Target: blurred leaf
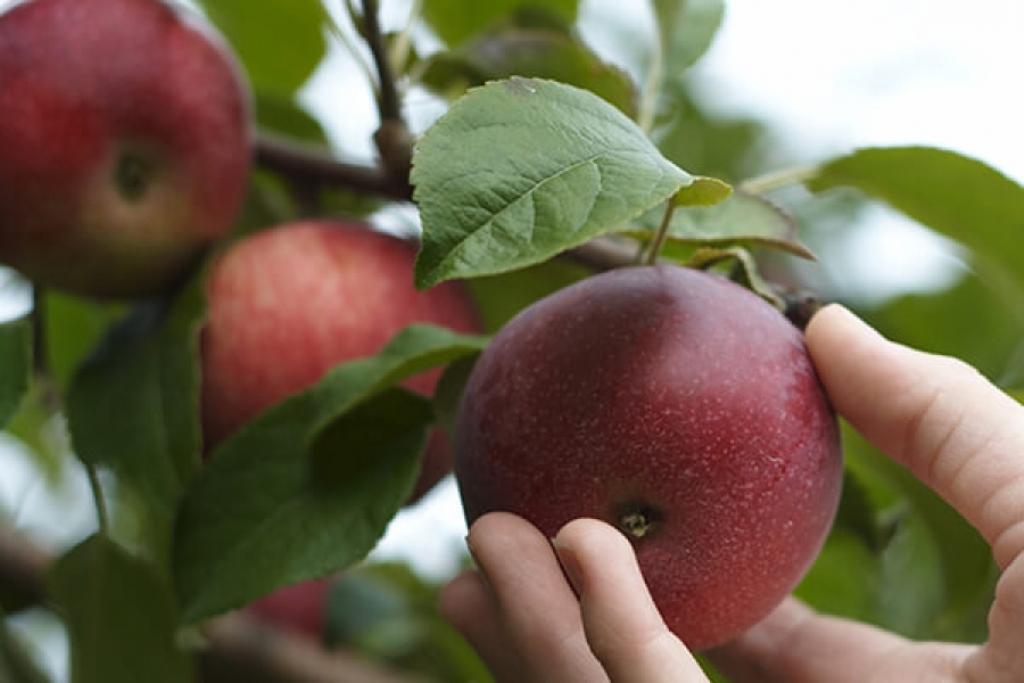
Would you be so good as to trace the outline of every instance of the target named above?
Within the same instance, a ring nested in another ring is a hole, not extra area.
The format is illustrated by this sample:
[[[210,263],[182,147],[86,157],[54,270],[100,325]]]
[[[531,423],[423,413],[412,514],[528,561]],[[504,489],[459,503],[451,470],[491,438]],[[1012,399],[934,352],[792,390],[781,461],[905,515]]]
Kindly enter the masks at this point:
[[[969,363],[990,378],[999,381],[1024,335],[1024,311],[1015,311],[1009,303],[975,273],[967,272],[955,285],[943,291],[901,296],[868,313],[864,316],[886,336],[923,351],[954,356]]]
[[[93,301],[62,294],[49,289],[45,296],[43,306],[45,321],[48,366],[60,392],[66,392],[78,367],[96,345],[110,326],[125,315],[126,308],[125,304]]]
[[[532,303],[592,274],[589,269],[562,259],[554,259],[523,269],[466,281],[480,310],[485,330],[494,334],[516,314]]]
[[[49,590],[68,628],[71,653],[71,682],[76,683],[186,683],[194,680],[189,657],[174,646],[178,619],[171,593],[152,568],[129,555],[109,540],[97,535],[89,538],[60,558],[52,569],[48,581]]]
[[[0,429],[5,428],[18,410],[32,383],[33,367],[33,339],[31,319],[26,317],[0,323],[0,382]]]
[[[198,336],[205,309],[202,277],[196,277],[173,301],[142,304],[112,329],[74,377],[67,399],[68,424],[76,453],[83,461],[99,466],[108,466],[147,496],[153,507],[169,515],[173,511],[184,483],[198,470],[200,450]]]
[[[1014,280],[1019,294],[1024,298],[1024,187],[982,162],[950,151],[924,147],[866,148],[828,162],[820,168],[817,175],[807,186],[815,192],[839,186],[851,186],[878,200],[883,201],[912,218],[971,249],[980,263],[997,266],[1001,274]]]
[[[599,56],[573,36],[553,31],[513,29],[481,36],[455,51],[438,53],[427,62],[422,80],[425,85],[444,95],[462,94],[466,88],[482,85],[488,81],[518,76],[553,80],[588,90],[612,104],[630,118],[636,115],[636,90],[631,78],[622,70],[601,60]]]
[[[224,35],[245,67],[255,91],[273,93],[278,96],[291,96],[306,82],[326,54],[325,30],[330,19],[321,0],[289,0],[285,3],[274,0],[197,0],[211,20]]]
[[[3,620],[4,612],[0,609],[0,681],[7,683],[48,683],[48,679],[41,671],[32,659],[24,644],[12,633]]]
[[[418,145],[412,176],[423,223],[423,245],[416,264],[417,285],[423,289],[446,279],[490,275],[533,265],[624,224],[692,182],[692,177],[663,158],[631,120],[593,93],[549,81],[515,78],[488,84],[465,95],[427,132]]]
[[[695,206],[675,211],[669,229],[668,240],[679,243],[722,247],[737,246],[767,246],[809,259],[814,259],[813,255],[799,239],[798,227],[793,219],[777,206],[762,197],[738,191],[719,203],[708,207]],[[621,231],[641,239],[649,239],[661,223],[664,210],[659,208],[644,214],[635,223],[644,230],[631,229]]]
[[[690,185],[679,190],[673,198],[673,201],[677,207],[709,207],[714,206],[728,199],[733,194],[733,188],[727,183],[715,178],[704,176],[696,176]]]
[[[879,559],[868,547],[860,536],[841,525],[832,530],[815,562],[794,592],[796,596],[821,612],[874,623],[881,621],[877,615],[877,596],[881,579],[881,564]]]
[[[404,614],[409,607],[403,595],[378,579],[368,576],[360,572],[342,574],[333,584],[328,599],[328,611],[326,631],[326,642],[330,645],[344,644],[356,641],[361,635],[384,620]]]
[[[723,0],[653,0],[662,48],[663,58],[662,70],[666,79],[677,79],[686,69],[694,64],[709,48],[724,16],[725,5]]]
[[[906,509],[894,540],[886,550],[883,563],[885,588],[881,598],[881,625],[899,630],[908,636],[944,639],[955,638],[977,641],[984,637],[984,619],[977,623],[966,623],[964,615],[977,614],[977,604],[990,601],[996,573],[994,560],[988,545],[978,532],[940,497],[917,480],[909,471],[883,455],[844,423],[843,439],[846,460],[871,471],[899,491]],[[897,606],[884,603],[901,601],[906,604]]]
[[[440,39],[449,45],[454,46],[485,30],[493,28],[497,24],[511,20],[516,23],[543,24],[550,22],[566,25],[574,24],[580,0],[490,0],[483,2],[476,0],[423,0],[422,16]],[[550,19],[515,20],[516,14],[539,15]]]
[[[479,356],[475,354],[459,359],[447,367],[439,379],[435,388],[433,401],[437,422],[450,436],[454,434],[457,415],[460,402],[466,383]]]
[[[255,96],[255,105],[257,121],[260,128],[271,130],[278,134],[309,143],[328,145],[328,139],[319,121],[300,106],[293,97],[284,96],[274,92],[258,92]]]
[[[431,680],[490,682],[492,677],[469,645],[454,629],[437,614],[436,605],[439,586],[426,581],[414,573],[407,565],[397,563],[368,564],[346,574],[330,599],[328,623],[333,623],[334,637],[328,640],[376,659],[385,661],[404,671],[414,672]]]
[[[280,587],[320,577],[349,566],[370,551],[412,490],[431,413],[428,400],[394,387],[400,382],[425,370],[478,351],[486,342],[484,338],[461,336],[442,328],[419,325],[402,330],[379,355],[339,365],[316,385],[267,410],[218,447],[185,495],[177,520],[174,558],[175,578],[186,621],[190,623],[241,606]],[[316,481],[311,466],[313,456],[320,465],[336,461],[328,481]],[[390,422],[389,432],[383,440],[378,431]]]

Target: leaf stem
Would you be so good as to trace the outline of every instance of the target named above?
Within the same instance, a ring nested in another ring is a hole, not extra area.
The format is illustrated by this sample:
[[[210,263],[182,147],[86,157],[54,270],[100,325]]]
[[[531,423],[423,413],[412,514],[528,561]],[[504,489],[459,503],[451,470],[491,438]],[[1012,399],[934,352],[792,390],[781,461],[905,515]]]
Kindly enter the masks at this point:
[[[657,36],[653,43],[652,55],[648,73],[645,81],[637,118],[637,125],[648,137],[653,128],[661,86],[664,74],[664,47],[660,31],[656,31]]]
[[[94,464],[85,461],[84,463],[96,509],[99,531],[101,535],[109,537],[110,533],[110,525],[108,512],[105,499],[97,470]]]
[[[676,208],[676,204],[674,196],[667,201],[666,209],[659,227],[644,257],[643,262],[644,265],[655,265],[668,235],[668,231]]]
[[[406,23],[401,32],[396,36],[389,56],[391,67],[399,73],[404,72],[408,64],[409,55],[411,50],[411,35],[422,13],[423,0],[413,0]]]
[[[746,180],[739,184],[739,189],[750,194],[763,194],[778,189],[805,182],[812,179],[820,173],[820,165],[807,165],[782,169]]]

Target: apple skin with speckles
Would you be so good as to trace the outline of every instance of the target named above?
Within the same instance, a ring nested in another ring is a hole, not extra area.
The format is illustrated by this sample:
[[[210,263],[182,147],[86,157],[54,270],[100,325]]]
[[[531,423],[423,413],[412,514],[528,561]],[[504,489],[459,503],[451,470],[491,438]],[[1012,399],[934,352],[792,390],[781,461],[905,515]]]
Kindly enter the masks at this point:
[[[249,88],[227,44],[205,24],[192,20],[196,14],[158,0],[28,0],[0,12],[0,261],[40,284],[84,296],[128,298],[161,294],[183,278],[205,249],[229,232],[244,201],[252,159],[252,130]]]
[[[308,220],[284,224],[248,236],[231,245],[212,265],[206,284],[208,307],[200,338],[202,374],[201,413],[206,454],[262,411],[319,381],[335,365],[378,353],[403,328],[416,323],[430,323],[468,334],[480,332],[476,306],[462,282],[446,282],[422,292],[414,288],[413,271],[417,247],[413,242],[375,231],[363,223],[334,220]],[[423,457],[420,476],[409,502],[415,501],[452,469],[452,448],[445,433],[435,429]],[[435,369],[408,379],[404,387],[431,396],[442,371]]]
[[[520,514],[552,538],[565,523],[584,516],[604,520],[619,528],[633,543],[643,575],[669,628],[695,651],[727,643],[764,617],[795,587],[818,554],[834,518],[841,490],[843,467],[836,419],[804,346],[801,332],[763,299],[718,275],[674,266],[644,266],[616,270],[588,278],[535,303],[507,323],[476,363],[462,398],[456,428],[456,473],[468,523],[493,510]]]

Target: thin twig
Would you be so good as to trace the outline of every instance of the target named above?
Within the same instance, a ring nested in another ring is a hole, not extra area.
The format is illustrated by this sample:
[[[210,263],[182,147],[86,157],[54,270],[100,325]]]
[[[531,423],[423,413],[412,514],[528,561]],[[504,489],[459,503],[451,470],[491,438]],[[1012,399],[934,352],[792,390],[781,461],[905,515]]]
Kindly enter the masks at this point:
[[[362,0],[363,14],[364,36],[376,66],[378,75],[378,105],[381,123],[384,124],[390,121],[401,121],[401,102],[394,74],[388,59],[388,55],[379,21],[379,8],[377,0]]]

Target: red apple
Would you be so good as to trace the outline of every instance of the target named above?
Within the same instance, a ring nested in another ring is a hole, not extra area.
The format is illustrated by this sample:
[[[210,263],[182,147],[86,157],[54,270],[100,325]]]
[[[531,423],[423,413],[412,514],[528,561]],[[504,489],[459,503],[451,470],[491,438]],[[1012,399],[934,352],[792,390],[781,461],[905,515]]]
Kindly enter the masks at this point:
[[[333,576],[320,579],[308,581],[280,589],[246,607],[245,613],[278,627],[285,628],[318,641],[323,639],[327,624],[328,600],[333,580]]]
[[[461,283],[446,283],[423,292],[415,290],[412,273],[417,249],[412,243],[351,223],[310,221],[293,223],[252,235],[229,248],[212,268],[207,284],[208,316],[201,335],[203,431],[208,451],[264,409],[316,383],[333,365],[378,353],[399,330],[413,323],[432,323],[466,333],[478,332],[475,307]],[[414,498],[419,496],[451,469],[451,449],[444,434],[436,430],[427,451]],[[407,388],[428,395],[432,393],[441,371],[435,370],[416,376],[406,383]]]
[[[228,233],[243,201],[251,160],[251,132],[247,89],[234,60],[218,37],[158,0],[33,0],[15,6],[0,16],[0,262],[43,284],[91,296],[138,296],[160,292],[182,274],[206,245]]]
[[[751,292],[716,275],[675,267],[635,267],[604,273],[568,287],[526,309],[500,331],[474,367],[462,400],[456,428],[456,474],[469,523],[488,511],[507,511],[523,516],[552,538],[566,522],[582,517],[601,518],[622,530],[635,546],[641,569],[667,625],[691,648],[700,650],[728,641],[761,619],[791,591],[819,552],[838,505],[843,470],[836,421],[798,332],[779,312]]]

